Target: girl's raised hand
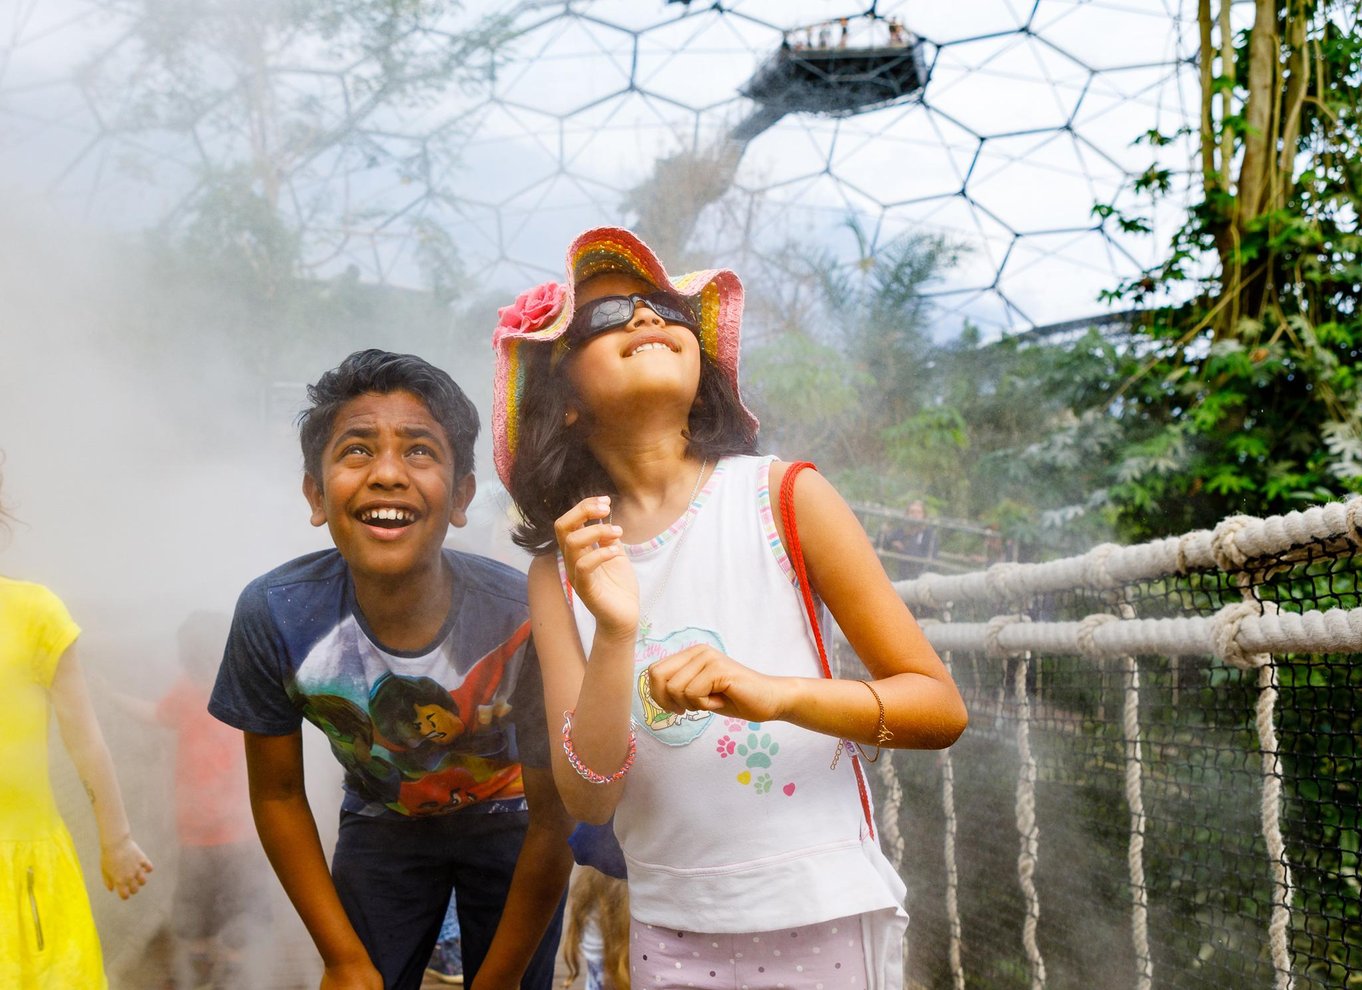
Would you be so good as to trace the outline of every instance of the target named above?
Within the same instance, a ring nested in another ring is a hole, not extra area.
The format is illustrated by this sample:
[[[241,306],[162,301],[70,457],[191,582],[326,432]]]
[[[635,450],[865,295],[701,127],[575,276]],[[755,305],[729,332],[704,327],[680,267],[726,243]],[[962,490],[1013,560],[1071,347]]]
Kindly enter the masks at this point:
[[[639,592],[636,576],[621,541],[622,529],[606,521],[610,513],[610,501],[608,495],[583,499],[555,521],[555,533],[570,584],[605,633],[632,634],[639,621]]]
[[[697,644],[655,662],[649,668],[649,688],[656,704],[675,715],[688,711],[708,711],[756,722],[781,718],[788,704],[790,679],[773,677],[756,672],[708,645]]]

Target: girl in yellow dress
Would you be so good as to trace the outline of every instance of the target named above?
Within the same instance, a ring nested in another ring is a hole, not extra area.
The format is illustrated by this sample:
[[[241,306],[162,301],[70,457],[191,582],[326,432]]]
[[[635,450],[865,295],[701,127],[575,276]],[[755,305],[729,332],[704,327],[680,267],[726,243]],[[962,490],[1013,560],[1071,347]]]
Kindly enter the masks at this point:
[[[25,990],[102,990],[107,987],[100,947],[80,867],[70,835],[57,810],[48,775],[48,711],[55,712],[61,737],[94,809],[101,845],[101,870],[105,886],[125,899],[140,890],[153,866],[133,840],[109,751],[98,724],[73,645],[80,631],[59,599],[44,586],[0,576],[0,697],[5,703],[0,729],[0,906],[0,986]],[[5,513],[0,504],[0,530],[5,530]]]

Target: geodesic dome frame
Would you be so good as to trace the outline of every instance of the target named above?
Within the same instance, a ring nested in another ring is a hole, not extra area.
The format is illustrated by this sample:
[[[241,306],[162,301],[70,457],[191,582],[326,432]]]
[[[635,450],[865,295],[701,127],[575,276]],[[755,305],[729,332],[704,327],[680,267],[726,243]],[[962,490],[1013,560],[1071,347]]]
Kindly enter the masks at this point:
[[[1192,156],[1185,127],[1196,83],[1179,0],[1143,12],[1118,3],[981,0],[953,7],[880,1],[855,10],[824,0],[737,0],[724,4],[559,0],[520,3],[488,30],[482,4],[412,23],[386,47],[301,36],[277,43],[261,78],[283,112],[263,124],[250,110],[246,80],[234,77],[225,44],[181,76],[165,71],[134,2],[42,4],[27,0],[14,22],[0,81],[0,126],[12,137],[6,171],[20,179],[39,160],[47,189],[100,224],[172,224],[192,212],[205,175],[237,168],[270,194],[284,221],[303,232],[305,268],[322,276],[351,267],[367,279],[418,285],[434,258],[457,259],[472,284],[511,287],[557,273],[562,246],[585,225],[640,222],[639,199],[668,200],[682,218],[666,225],[661,253],[713,258],[758,272],[791,240],[819,243],[853,267],[898,238],[921,232],[941,236],[960,249],[958,260],[931,289],[943,333],[967,319],[996,335],[1102,313],[1100,293],[1154,262],[1181,217],[1178,191],[1157,205],[1143,201],[1132,180],[1155,166],[1185,177]],[[927,83],[897,99],[821,112],[792,106],[754,135],[737,130],[760,107],[743,92],[761,65],[793,38],[844,17],[851,21],[850,48],[866,48],[865,35],[895,20],[912,33]],[[379,71],[395,51],[419,66],[444,66],[453,82],[398,95]],[[160,71],[157,114],[148,120],[146,94],[119,82],[151,79]],[[1122,228],[1121,213],[1144,216],[1151,234]],[[678,181],[678,159],[710,166]],[[485,29],[486,49],[466,47],[467,32]],[[462,45],[467,58],[456,68],[440,56]],[[1134,143],[1153,130],[1173,141]]]

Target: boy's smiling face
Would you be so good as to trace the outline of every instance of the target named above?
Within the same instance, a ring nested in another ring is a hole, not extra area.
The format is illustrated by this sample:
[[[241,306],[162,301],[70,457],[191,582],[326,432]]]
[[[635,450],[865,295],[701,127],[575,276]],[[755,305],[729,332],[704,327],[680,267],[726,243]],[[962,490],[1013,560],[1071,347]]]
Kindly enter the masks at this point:
[[[321,479],[305,475],[303,488],[312,510],[312,525],[327,525],[335,544],[347,562],[356,580],[420,579],[441,573],[440,549],[450,525],[463,526],[475,488],[473,474],[467,473],[455,481],[457,467],[448,438],[421,398],[407,390],[381,394],[367,393],[350,400],[337,412],[321,462]]]

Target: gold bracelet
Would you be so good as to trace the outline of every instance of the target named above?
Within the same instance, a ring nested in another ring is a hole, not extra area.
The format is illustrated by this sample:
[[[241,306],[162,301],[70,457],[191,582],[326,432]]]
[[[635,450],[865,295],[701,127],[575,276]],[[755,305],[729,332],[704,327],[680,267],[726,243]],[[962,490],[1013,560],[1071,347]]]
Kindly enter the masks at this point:
[[[885,721],[885,709],[882,701],[877,691],[869,681],[861,680],[874,697],[878,707],[878,712],[875,742],[876,746],[876,753],[874,757],[867,756],[863,747],[856,744],[863,758],[872,763],[878,759],[883,745],[892,740],[893,734],[887,728]]]
[[[829,769],[835,769],[844,747],[848,744],[855,746],[864,760],[870,764],[878,761],[883,745],[892,740],[893,734],[887,727],[885,723],[885,709],[882,701],[876,689],[867,680],[860,680],[872,694],[878,706],[878,713],[875,740],[876,752],[873,757],[868,755],[861,744],[846,740],[838,740],[836,750]]]

